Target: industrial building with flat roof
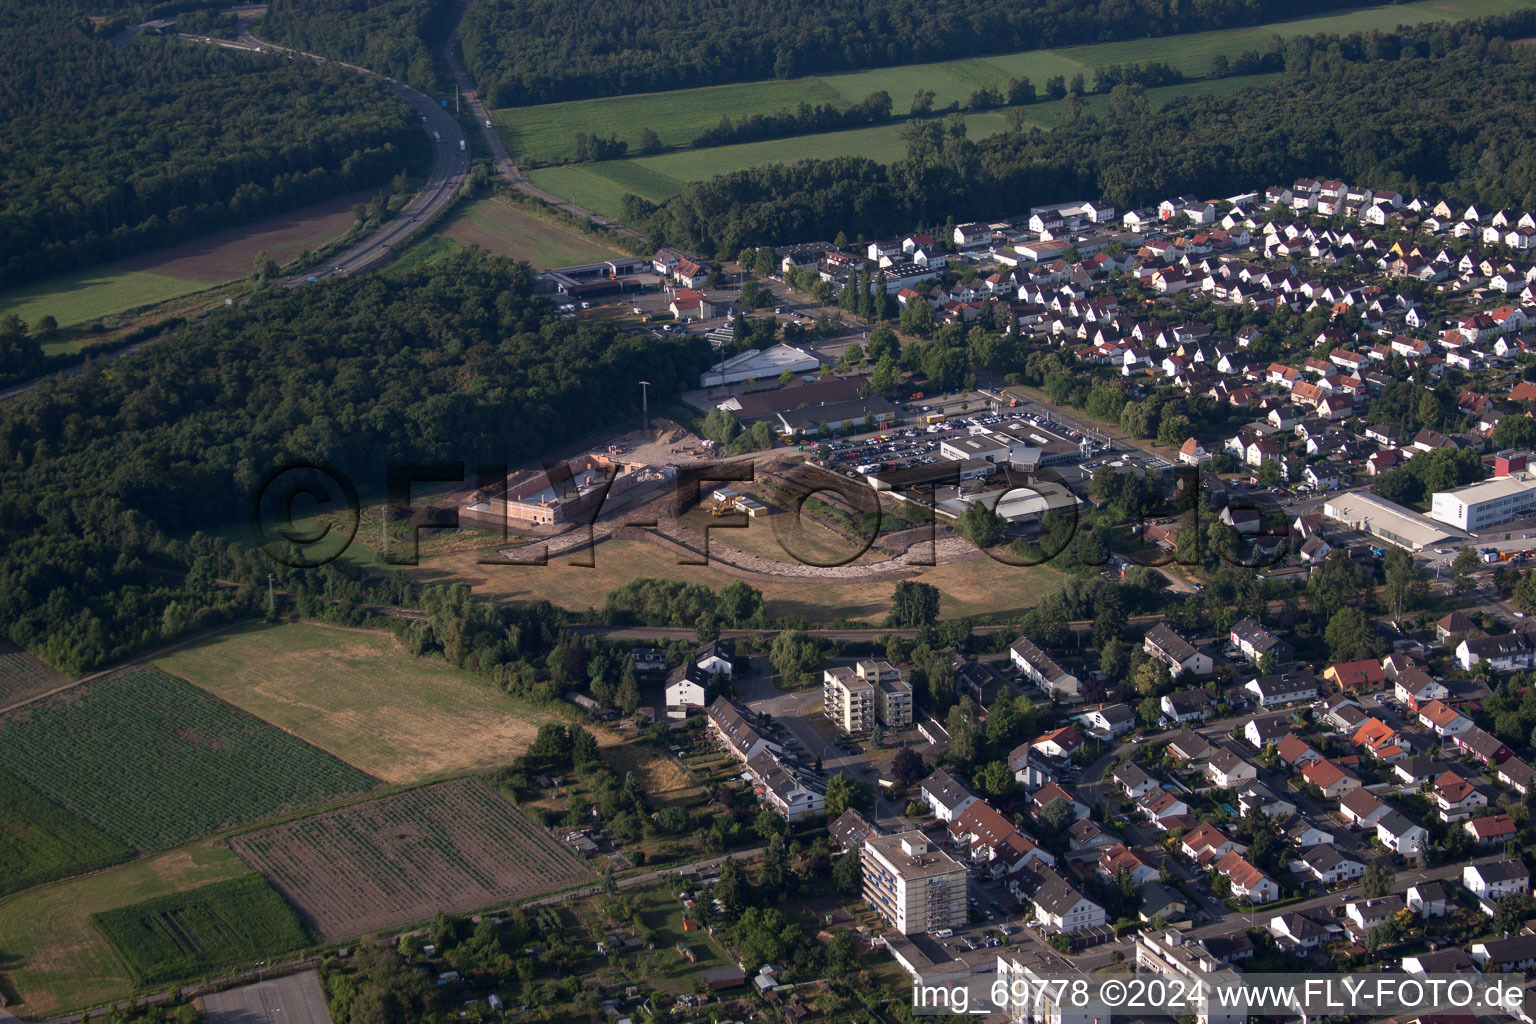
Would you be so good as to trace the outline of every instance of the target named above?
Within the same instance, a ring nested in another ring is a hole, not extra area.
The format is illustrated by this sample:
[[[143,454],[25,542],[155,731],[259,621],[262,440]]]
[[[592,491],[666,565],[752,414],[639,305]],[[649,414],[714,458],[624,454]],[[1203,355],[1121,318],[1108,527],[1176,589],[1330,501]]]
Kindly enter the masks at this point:
[[[1496,525],[1536,515],[1536,474],[1518,473],[1433,493],[1430,517],[1438,521],[1471,533]]]
[[[1329,498],[1323,508],[1324,515],[1352,529],[1360,530],[1380,539],[1415,552],[1465,535],[1460,530],[1443,524],[1372,494],[1358,491],[1339,493]]]
[[[819,369],[821,364],[816,356],[802,349],[781,343],[763,350],[750,349],[722,361],[700,374],[700,388],[722,386],[751,379],[767,381],[778,377],[787,369],[794,373],[801,373]]]

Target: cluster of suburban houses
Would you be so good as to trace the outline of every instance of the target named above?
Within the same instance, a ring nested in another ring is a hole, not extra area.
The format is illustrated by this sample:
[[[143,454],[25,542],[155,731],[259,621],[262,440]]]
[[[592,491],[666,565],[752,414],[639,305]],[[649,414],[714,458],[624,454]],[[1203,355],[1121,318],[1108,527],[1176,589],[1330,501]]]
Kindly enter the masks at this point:
[[[788,758],[782,745],[772,740],[758,725],[754,714],[730,698],[722,695],[714,698],[706,712],[709,730],[725,751],[743,766],[743,778],[751,784],[761,803],[791,822],[825,813],[825,789]]]
[[[1471,719],[1473,708],[1491,692],[1480,680],[1437,678],[1414,652],[1331,664],[1317,674],[1295,665],[1289,644],[1254,619],[1242,619],[1214,641],[1195,642],[1163,623],[1148,630],[1142,649],[1165,665],[1181,689],[1161,697],[1165,726],[1181,727],[1151,762],[1137,757],[1117,764],[1105,784],[1121,808],[1106,825],[1073,789],[1073,758],[1092,737],[1111,741],[1135,727],[1137,715],[1124,704],[1072,706],[1071,722],[1018,745],[1006,762],[1038,820],[1049,806],[1070,811],[1064,852],[1042,848],[1026,819],[1006,815],[946,770],[935,770],[917,786],[917,796],[937,825],[890,834],[856,809],[829,822],[829,834],[845,853],[859,857],[864,898],[888,925],[888,947],[915,974],[936,969],[904,936],[948,936],[972,920],[967,880],[976,876],[1002,883],[1030,908],[1036,929],[1087,944],[1114,938],[1107,908],[1091,896],[1084,880],[1139,886],[1142,920],[1153,926],[1136,939],[1138,966],[1152,971],[1239,970],[1255,949],[1244,931],[1195,939],[1181,929],[1195,907],[1180,886],[1165,882],[1169,856],[1244,904],[1261,908],[1309,885],[1324,893],[1360,881],[1378,847],[1412,861],[1425,859],[1430,832],[1401,796],[1466,836],[1476,854],[1469,862],[1432,870],[1385,897],[1344,899],[1341,914],[1304,907],[1278,907],[1264,925],[1281,949],[1301,955],[1341,940],[1356,948],[1387,921],[1424,923],[1454,912],[1458,900],[1445,883],[1455,880],[1490,918],[1504,896],[1530,892],[1530,872],[1508,849],[1518,827],[1499,799],[1506,792],[1523,799],[1536,784],[1536,771]],[[707,705],[708,728],[743,768],[764,803],[792,820],[825,812],[824,798],[747,710],[724,696]],[[823,712],[845,733],[910,726],[910,687],[887,661],[867,660],[823,671]],[[1008,652],[1018,678],[954,653],[957,685],[984,710],[1001,695],[1031,685],[1058,701],[1074,701],[1065,669],[1026,639]],[[1519,969],[1536,964],[1536,934],[1520,933],[1403,958],[1410,974]],[[1283,880],[1257,863],[1238,832],[1195,813],[1213,798],[1239,817],[1265,815],[1285,849],[1289,877]],[[668,681],[668,707],[692,710],[713,681],[728,671],[730,650],[705,644]],[[1461,656],[1495,657],[1465,616],[1454,612],[1434,625],[1438,637]],[[1202,684],[1224,656],[1255,667],[1220,695]],[[1234,705],[1256,712],[1230,732],[1196,731]],[[1135,819],[1140,833],[1173,837],[1159,850],[1128,834]],[[1001,951],[1013,971],[1033,953]],[[1528,649],[1516,668],[1536,661]],[[1174,766],[1165,778],[1155,764]]]
[[[820,242],[777,249],[781,268],[813,268],[839,288],[855,267],[879,267],[900,302],[929,301],[944,320],[971,321],[989,307],[1012,329],[1057,339],[1084,365],[1114,368],[1137,385],[1149,375],[1193,395],[1252,411],[1253,421],[1225,440],[1221,449],[1255,472],[1273,462],[1282,481],[1321,492],[1350,488],[1438,448],[1470,448],[1482,453],[1502,416],[1526,414],[1536,403],[1536,384],[1521,381],[1490,394],[1465,388],[1455,396],[1455,425],[1404,432],[1396,423],[1368,424],[1370,401],[1396,380],[1398,363],[1435,381],[1450,367],[1469,371],[1511,365],[1527,348],[1536,314],[1536,256],[1527,257],[1536,229],[1536,214],[1434,203],[1328,180],[1300,179],[1289,187],[1277,186],[1212,202],[1180,196],[1119,217],[1109,204],[1089,201],[1042,206],[1009,221],[957,225],[949,242],[959,255],[941,252],[930,232],[874,241],[854,253]],[[1218,303],[1331,314],[1304,354],[1280,362],[1252,355],[1260,331],[1247,327],[1226,338],[1199,321],[1167,322],[1138,313],[1143,303],[1116,295],[1128,280],[1158,294],[1200,293]],[[1392,506],[1383,539],[1394,540],[1395,526],[1431,520],[1441,526],[1408,531],[1410,547],[1451,539],[1536,514],[1536,478],[1521,465],[1489,480],[1441,493],[1428,517]],[[1457,294],[1462,312],[1448,318],[1431,316],[1400,282],[1409,280]],[[953,260],[985,263],[993,272],[947,289],[933,279]],[[1191,437],[1180,450],[1179,461],[1198,466],[1216,454]],[[1376,509],[1344,504],[1338,518],[1350,525],[1369,524]],[[1433,245],[1410,240],[1439,234],[1468,241]],[[1399,242],[1379,237],[1384,228],[1413,230]],[[1332,227],[1315,226],[1312,215],[1339,218]]]

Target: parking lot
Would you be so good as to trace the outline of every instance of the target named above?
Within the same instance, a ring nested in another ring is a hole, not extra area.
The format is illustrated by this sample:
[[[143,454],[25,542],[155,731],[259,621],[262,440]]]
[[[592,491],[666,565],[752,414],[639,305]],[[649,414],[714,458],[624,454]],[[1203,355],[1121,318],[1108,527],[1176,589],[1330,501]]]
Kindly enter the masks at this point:
[[[1016,425],[1033,433],[1047,432],[1045,436],[1072,443],[1080,442],[1083,436],[1077,431],[1058,432],[1044,426],[1037,416],[1007,411],[985,411],[989,401],[978,395],[933,398],[925,403],[919,399],[908,402],[903,410],[909,418],[943,417],[942,421],[911,426],[827,443],[830,455],[824,466],[854,478],[884,469],[903,469],[949,461],[939,454],[940,444],[948,439],[967,436],[977,430],[1007,432]],[[984,410],[973,413],[965,411],[956,416],[937,410],[961,404],[981,404]],[[1114,450],[1098,444],[1093,450],[1095,456],[1082,466],[1089,470]]]

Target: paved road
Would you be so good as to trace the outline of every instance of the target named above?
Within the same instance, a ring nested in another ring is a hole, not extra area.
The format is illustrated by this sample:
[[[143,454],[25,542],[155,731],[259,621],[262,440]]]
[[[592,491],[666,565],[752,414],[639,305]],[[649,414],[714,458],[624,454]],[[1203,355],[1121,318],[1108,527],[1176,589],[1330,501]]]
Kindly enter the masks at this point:
[[[806,764],[813,764],[817,757],[821,759],[825,777],[841,772],[855,778],[865,778],[875,789],[874,819],[882,826],[893,827],[901,821],[903,805],[884,799],[874,781],[875,776],[863,774],[869,763],[863,753],[851,753],[835,745],[832,729],[823,726],[821,689],[817,685],[795,691],[782,691],[772,684],[772,668],[765,657],[752,658],[750,672],[737,682],[737,698],[754,712],[769,714],[791,734],[798,743],[798,749],[791,751]]]
[[[460,143],[466,141],[457,121],[439,105],[421,93],[385,76],[377,76],[389,81],[396,93],[416,110],[429,137],[436,133],[442,142],[433,141],[437,151],[432,173],[419,192],[402,211],[372,234],[318,269],[289,278],[284,285],[290,287],[331,276],[343,276],[371,269],[385,259],[389,253],[419,231],[450,202],[465,179],[469,166],[468,153],[460,150]],[[310,59],[320,64],[333,63],[321,57],[290,50],[258,40],[246,31],[246,21],[266,8],[235,8],[233,12],[240,16],[241,37],[238,41],[183,35],[179,37],[231,49],[280,52]],[[53,377],[78,375],[86,367],[83,361],[43,377],[0,391],[0,403],[31,391],[39,381]],[[173,331],[118,350],[91,357],[93,365],[103,365],[132,354],[161,339],[173,336]],[[147,28],[169,26],[174,20],[162,19],[130,27],[113,38],[113,44],[120,47]],[[340,64],[365,75],[374,75],[372,71],[348,64]]]
[[[454,28],[444,48],[444,57],[458,85],[460,95],[468,104],[484,136],[498,172],[514,187],[525,193],[573,215],[609,228],[619,234],[644,242],[645,235],[577,205],[571,201],[541,189],[528,180],[512,160],[501,138],[491,125],[490,115],[480,99],[461,61],[457,28]]]
[[[223,45],[311,60],[320,65],[332,64],[387,81],[396,94],[418,114],[424,132],[433,140],[435,155],[433,169],[418,194],[397,214],[371,235],[319,268],[289,278],[284,285],[291,287],[332,276],[344,276],[363,271],[387,259],[390,252],[427,226],[454,198],[470,170],[466,138],[457,120],[432,98],[396,80],[361,67],[263,41],[250,34],[248,23],[252,14],[240,17],[239,44],[209,40]]]

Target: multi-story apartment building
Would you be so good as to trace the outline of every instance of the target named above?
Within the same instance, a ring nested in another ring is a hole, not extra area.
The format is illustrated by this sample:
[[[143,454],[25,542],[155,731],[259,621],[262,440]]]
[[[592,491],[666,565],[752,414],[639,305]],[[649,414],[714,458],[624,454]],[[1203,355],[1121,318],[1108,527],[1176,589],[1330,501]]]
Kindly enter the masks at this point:
[[[875,684],[862,678],[849,666],[825,669],[823,688],[823,712],[843,733],[862,734],[870,731],[875,721]]]
[[[869,732],[877,721],[883,728],[892,729],[908,728],[912,723],[912,691],[901,672],[887,661],[860,661],[856,665],[831,668],[824,670],[823,711],[844,733],[857,734]]]
[[[936,847],[918,830],[890,836],[871,836],[860,846],[863,898],[893,928],[904,934],[916,934],[962,925],[966,922],[966,870],[964,866]]]
[[[1217,985],[1237,987],[1241,984],[1239,974],[1209,952],[1202,944],[1171,930],[1166,932],[1143,932],[1136,937],[1136,965],[1138,972],[1146,972],[1179,975],[1190,980]],[[1212,998],[1194,1003],[1196,1024],[1244,1024],[1248,1016],[1245,1007],[1218,1007],[1218,1000]]]

